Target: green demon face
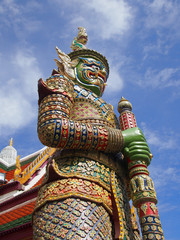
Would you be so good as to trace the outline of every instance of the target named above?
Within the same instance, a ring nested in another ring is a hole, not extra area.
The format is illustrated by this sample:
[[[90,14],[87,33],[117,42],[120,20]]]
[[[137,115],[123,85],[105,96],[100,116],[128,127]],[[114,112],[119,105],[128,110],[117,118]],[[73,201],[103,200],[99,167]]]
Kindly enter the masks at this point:
[[[98,61],[92,58],[85,58],[79,57],[79,61],[80,60],[75,69],[75,73],[77,82],[84,87],[89,89],[93,92],[99,96],[101,96],[105,88],[105,83],[107,80],[107,72],[105,68],[100,61]]]

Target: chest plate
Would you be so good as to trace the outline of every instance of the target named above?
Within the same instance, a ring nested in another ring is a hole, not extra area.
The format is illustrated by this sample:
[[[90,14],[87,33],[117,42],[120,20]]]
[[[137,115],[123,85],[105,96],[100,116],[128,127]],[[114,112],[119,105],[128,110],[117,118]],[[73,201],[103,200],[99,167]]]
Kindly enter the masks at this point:
[[[74,105],[70,115],[71,120],[79,120],[83,122],[87,122],[104,124],[114,128],[119,128],[119,123],[115,114],[113,111],[111,106],[106,103],[103,99],[99,97],[95,94],[90,91],[86,90],[78,85],[74,85]]]

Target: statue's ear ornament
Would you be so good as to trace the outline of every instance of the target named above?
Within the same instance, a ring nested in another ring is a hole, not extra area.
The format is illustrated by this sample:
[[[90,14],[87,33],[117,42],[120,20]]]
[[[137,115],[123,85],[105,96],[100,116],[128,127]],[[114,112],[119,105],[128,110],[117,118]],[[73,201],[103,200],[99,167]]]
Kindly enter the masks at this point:
[[[58,68],[58,72],[63,75],[64,75],[72,80],[74,80],[75,79],[74,68],[77,64],[77,60],[75,61],[71,61],[71,59],[68,55],[63,52],[57,47],[56,46],[56,51],[60,60],[60,61],[56,59],[54,59]]]

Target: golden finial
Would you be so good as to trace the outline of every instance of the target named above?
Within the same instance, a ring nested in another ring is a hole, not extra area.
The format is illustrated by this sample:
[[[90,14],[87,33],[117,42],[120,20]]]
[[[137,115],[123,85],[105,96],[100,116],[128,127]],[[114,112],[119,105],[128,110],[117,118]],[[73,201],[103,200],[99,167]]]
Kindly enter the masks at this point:
[[[13,138],[11,138],[9,142],[9,146],[13,146]]]
[[[21,171],[20,159],[20,155],[18,155],[16,161],[16,169],[14,173],[14,180],[17,180],[19,175],[20,175]]]
[[[128,100],[123,97],[122,96],[118,104],[118,112],[120,113],[125,110],[127,110],[131,111],[132,109],[132,105]]]
[[[75,37],[72,43],[71,48],[74,51],[85,49],[88,47],[85,46],[88,40],[88,35],[87,37],[86,29],[83,27],[78,27],[79,32],[78,33],[77,37]]]

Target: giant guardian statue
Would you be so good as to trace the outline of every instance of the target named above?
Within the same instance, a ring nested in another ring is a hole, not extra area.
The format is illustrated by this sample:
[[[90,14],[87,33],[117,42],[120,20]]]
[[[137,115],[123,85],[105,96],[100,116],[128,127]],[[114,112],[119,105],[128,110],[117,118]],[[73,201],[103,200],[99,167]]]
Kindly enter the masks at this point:
[[[118,120],[111,106],[102,99],[109,73],[109,66],[105,57],[101,54],[86,47],[88,37],[85,29],[80,26],[78,35],[73,41],[71,47],[73,51],[68,54],[63,53],[60,49],[56,48],[59,60],[55,59],[58,67],[46,81],[40,79],[38,84],[39,96],[38,135],[42,144],[52,148],[56,148],[56,152],[49,160],[44,181],[39,191],[33,216],[33,222],[34,240],[86,239],[107,240],[113,239],[126,240],[141,239],[138,231],[134,231],[129,202],[131,198],[134,205],[137,209],[143,240],[159,240],[164,239],[156,205],[157,201],[154,185],[150,177],[147,168],[151,161],[152,155],[142,132],[137,126],[130,102],[122,97],[118,105],[120,116]]]

